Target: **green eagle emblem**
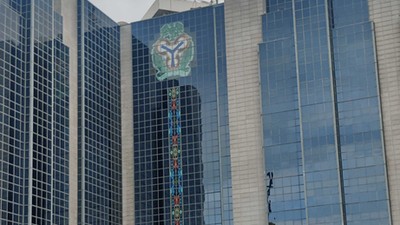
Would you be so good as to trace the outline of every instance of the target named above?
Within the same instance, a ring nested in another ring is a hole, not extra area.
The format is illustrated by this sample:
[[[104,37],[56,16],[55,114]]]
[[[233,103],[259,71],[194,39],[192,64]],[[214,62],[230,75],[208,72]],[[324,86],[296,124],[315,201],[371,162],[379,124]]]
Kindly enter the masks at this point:
[[[193,59],[194,51],[194,46],[192,38],[188,34],[184,33],[184,27],[183,23],[179,22],[176,22],[163,25],[160,30],[160,38],[153,44],[151,53],[153,66],[157,71],[156,78],[160,81],[167,79],[171,79],[179,77],[185,77],[189,75],[191,71],[191,69],[189,65]]]

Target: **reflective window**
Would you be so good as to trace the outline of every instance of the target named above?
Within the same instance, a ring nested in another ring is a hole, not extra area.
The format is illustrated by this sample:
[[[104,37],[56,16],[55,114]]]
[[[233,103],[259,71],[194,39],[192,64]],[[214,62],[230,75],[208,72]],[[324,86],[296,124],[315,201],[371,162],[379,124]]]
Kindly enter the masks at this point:
[[[368,4],[367,0],[345,1],[323,1],[301,0],[267,0],[267,12],[263,17],[263,41],[260,45],[260,71],[264,144],[266,171],[267,198],[266,203],[269,207],[268,220],[274,224],[342,224],[345,220],[347,224],[389,224],[388,198],[383,150],[380,105],[377,86],[377,77],[373,37],[373,27],[368,17]]]
[[[133,74],[134,138],[135,216],[135,225],[166,223],[171,224],[177,221],[181,224],[233,224],[232,211],[227,100],[224,22],[223,6],[214,6],[138,22],[132,24]]]
[[[0,153],[1,163],[0,178],[2,185],[0,195],[2,224],[26,224],[29,215],[32,223],[48,225],[53,224],[63,225],[68,224],[69,192],[68,166],[69,160],[69,125],[68,112],[69,84],[68,80],[69,52],[62,40],[62,17],[54,11],[52,1],[44,0],[34,1],[0,1],[0,128]],[[35,27],[29,26],[33,22]]]
[[[78,15],[78,40],[83,40],[78,43],[79,61],[79,98],[78,102],[79,108],[78,116],[79,126],[79,198],[79,224],[94,224],[117,225],[122,224],[122,185],[121,152],[121,136],[120,67],[120,37],[119,26],[87,0],[79,0]]]

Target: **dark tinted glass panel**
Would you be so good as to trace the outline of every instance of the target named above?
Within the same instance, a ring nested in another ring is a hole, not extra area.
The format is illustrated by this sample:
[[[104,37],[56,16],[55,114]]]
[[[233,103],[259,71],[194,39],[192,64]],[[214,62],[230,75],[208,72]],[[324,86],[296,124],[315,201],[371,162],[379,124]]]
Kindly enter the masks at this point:
[[[132,24],[133,74],[134,136],[135,224],[174,224],[177,220],[181,224],[232,224],[232,211],[229,144],[227,100],[223,6],[214,6],[139,22]]]
[[[79,98],[78,102],[79,106],[79,183],[79,224],[95,224],[116,225],[122,223],[122,186],[121,163],[121,131],[120,74],[120,34],[118,25],[88,1],[80,0],[78,9],[79,67]]]

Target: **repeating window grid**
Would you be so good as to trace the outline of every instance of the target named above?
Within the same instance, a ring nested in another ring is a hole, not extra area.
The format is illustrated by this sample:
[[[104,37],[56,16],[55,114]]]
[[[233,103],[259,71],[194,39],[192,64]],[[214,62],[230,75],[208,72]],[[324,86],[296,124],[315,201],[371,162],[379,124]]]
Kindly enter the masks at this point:
[[[81,185],[81,189],[85,186],[85,190],[80,190],[85,192],[85,223],[94,224],[102,223],[113,224],[120,224],[122,219],[121,210],[121,149],[120,140],[121,136],[120,131],[120,99],[119,54],[119,27],[110,19],[88,2],[84,1],[85,6],[82,10],[85,16],[81,19],[80,26],[83,25],[85,29],[84,38],[84,43],[80,43],[80,51],[84,51],[84,69],[85,83],[80,85],[85,87],[85,93],[80,92],[80,95],[85,94],[85,100],[79,104],[85,108],[85,124],[80,124],[85,126],[85,137],[82,137],[85,143],[85,163],[80,165],[85,165],[85,184]]]
[[[306,1],[299,1],[295,3],[297,49],[298,53],[298,60],[300,99],[302,115],[303,142],[305,179],[306,185],[307,220],[311,223],[326,224],[333,221],[342,221],[340,201],[341,197],[340,193],[338,168],[337,147],[335,140],[336,131],[334,121],[334,105],[332,97],[333,89],[330,67],[330,43],[328,43],[328,23],[327,6],[325,2],[313,2],[305,0]],[[320,213],[323,209],[325,213]]]
[[[56,193],[53,185],[58,187],[56,180],[52,176],[54,175],[52,171],[54,165],[54,172],[57,164],[65,159],[56,159],[54,152],[58,150],[53,141],[53,137],[57,132],[53,131],[53,112],[56,107],[53,104],[53,71],[55,68],[53,62],[54,52],[53,48],[55,48],[53,40],[53,24],[54,20],[53,16],[52,1],[34,1],[35,10],[33,16],[35,23],[35,28],[33,32],[35,44],[34,49],[34,64],[33,90],[34,92],[34,106],[34,113],[33,122],[34,126],[33,149],[33,177],[32,202],[34,206],[32,210],[33,217],[31,222],[42,224],[50,224],[54,218],[50,217],[52,211],[51,207],[54,207],[54,215],[57,216],[58,208],[51,203],[58,202],[57,197],[53,198],[53,194],[56,196],[64,195],[64,193]],[[59,174],[58,177],[64,176],[64,174]]]
[[[34,144],[34,150],[35,151],[34,157],[39,159],[39,161],[34,161],[34,168],[38,168],[33,171],[34,178],[38,178],[38,180],[46,180],[50,181],[50,177],[40,172],[42,170],[48,171],[49,168],[42,164],[42,160],[47,161],[50,160],[44,160],[49,152],[43,147],[47,147],[52,144],[47,141],[50,136],[50,134],[44,130],[49,129],[49,124],[45,121],[42,120],[43,117],[52,120],[45,112],[49,110],[49,106],[38,100],[49,99],[44,97],[45,95],[52,94],[46,91],[42,92],[35,91],[35,105],[39,110],[35,109],[34,114],[35,114],[34,121],[35,125],[34,128],[37,133],[34,138],[34,142],[39,144]],[[6,97],[4,106],[14,108],[18,111],[12,114],[22,118],[25,122],[27,117],[22,114],[24,107],[18,105],[20,104],[24,104],[24,88],[22,88],[24,84],[23,76],[24,63],[20,61],[10,58],[5,66],[5,75],[0,82],[10,88],[13,92],[9,92],[8,89],[4,89]],[[47,53],[41,54],[52,50],[47,46],[49,43],[42,44],[39,41],[35,47],[36,53],[34,60],[36,62],[35,67],[34,88],[39,89],[46,89],[45,86],[52,83],[45,80],[39,80],[43,78],[36,75],[50,74],[51,70],[42,69],[42,66],[47,67],[51,67],[50,63],[45,65],[44,60],[51,60],[49,56],[45,57]],[[9,41],[18,44],[18,49],[14,48],[15,47],[6,49],[6,54],[8,53],[20,59],[23,59],[25,55],[20,50],[25,48],[19,43],[17,41],[24,43],[24,39],[21,37],[17,38],[13,37],[7,38],[3,41]],[[39,186],[39,189],[34,188],[34,202],[38,202],[36,197],[46,195],[46,199],[51,195],[43,194],[40,190],[41,186],[48,190],[48,182],[35,182],[35,186]],[[12,120],[4,116],[4,120],[15,128],[21,130],[26,128],[26,126],[21,124],[16,120]],[[13,180],[18,180],[19,176],[24,177],[25,171],[19,172],[10,167],[10,171],[13,173],[15,172]],[[27,148],[22,144],[20,144],[15,141],[9,142],[14,144],[16,148],[21,149]],[[13,15],[8,16],[8,18],[16,18],[14,22],[23,24],[23,20]],[[15,157],[13,157],[14,165],[22,165],[23,159],[19,160]],[[26,204],[26,194],[24,198],[13,197],[13,199],[17,204],[22,199]],[[12,136],[19,138],[25,136],[13,132]],[[14,209],[11,205],[8,205],[8,210],[4,209],[5,211]],[[19,215],[24,215],[22,208],[19,210]],[[9,145],[8,152],[10,153],[14,152]],[[8,215],[8,224],[11,224],[11,217]],[[14,190],[23,193],[23,188]],[[41,210],[34,209],[34,213],[37,213]],[[22,28],[18,27],[18,31],[21,32]],[[46,217],[46,215],[41,215],[38,217]],[[13,91],[19,93],[14,95]],[[15,26],[13,25],[7,24],[7,26]],[[39,29],[38,29],[35,31],[44,31]],[[4,199],[6,199],[6,197],[3,193]],[[15,83],[11,82],[11,78]],[[22,223],[21,219],[18,223]],[[14,221],[17,221],[14,216]],[[13,34],[13,32],[9,32],[8,33]],[[4,65],[2,60],[1,64]],[[3,218],[5,214],[2,214]]]
[[[301,223],[305,217],[303,187],[302,166],[300,142],[299,116],[297,102],[297,85],[295,69],[295,61],[293,49],[294,41],[292,29],[293,29],[291,1],[288,6],[287,1],[278,1],[279,5],[270,4],[269,10],[265,16],[266,22],[264,25],[266,28],[264,35],[269,35],[263,39],[267,41],[259,46],[261,51],[260,58],[261,72],[262,102],[264,129],[264,144],[266,169],[267,201],[269,212],[269,221],[275,223],[292,224],[297,222]],[[284,16],[287,13],[289,17]]]
[[[34,71],[33,80],[33,105],[30,107],[34,107],[33,112],[33,161],[32,178],[33,182],[32,193],[32,222],[43,224],[51,224],[51,198],[52,152],[52,96],[52,43],[49,41],[52,37],[51,25],[46,32],[47,34],[42,33],[44,36],[51,35],[46,37],[46,42],[37,42],[34,47],[34,60],[33,64]],[[43,30],[35,28],[34,36],[36,39]],[[52,18],[52,14],[47,13],[47,19]],[[35,17],[35,21],[40,19]]]
[[[167,192],[157,191],[159,186],[158,183],[163,180],[164,182],[169,180],[169,174],[156,172],[158,167],[169,167],[169,164],[167,160],[158,161],[164,158],[168,158],[168,153],[159,150],[163,148],[168,148],[168,144],[166,141],[168,137],[165,133],[158,131],[166,128],[167,124],[160,115],[165,115],[165,111],[156,106],[151,107],[143,106],[146,108],[136,115],[141,118],[140,124],[133,124],[140,130],[140,134],[137,137],[138,142],[136,142],[140,147],[134,148],[142,150],[134,152],[141,157],[135,157],[135,173],[136,177],[144,177],[139,174],[143,174],[150,180],[142,179],[139,182],[135,193],[136,197],[140,199],[137,203],[139,214],[138,219],[142,222],[156,222],[160,218],[170,211],[169,206],[168,196]],[[160,96],[154,97],[155,91],[151,94],[153,97],[149,97],[149,93],[147,93],[146,97],[142,96],[142,101],[150,102],[155,100],[155,98],[163,98]],[[157,143],[152,139],[159,138],[163,140]],[[155,207],[155,202],[163,202],[163,206],[159,204]],[[153,178],[155,172],[159,173]],[[150,194],[156,190],[156,194]],[[164,186],[165,190],[170,187]],[[152,123],[154,127],[150,126]],[[147,213],[148,216],[144,217]],[[161,165],[156,165],[161,163]]]
[[[268,218],[270,222],[284,224],[300,224],[305,222],[305,213],[302,168],[302,159],[300,143],[300,122],[298,108],[297,83],[295,65],[292,1],[267,1],[267,14],[263,17],[264,37],[265,42],[260,45],[260,59],[262,106],[262,116],[264,124],[264,144],[266,169],[267,201],[269,212]]]
[[[351,57],[356,59],[358,65],[365,68],[363,71],[372,71],[372,75],[368,78],[364,72],[362,77],[358,78],[349,74],[344,75],[340,77],[341,70],[347,66],[355,67],[354,62],[350,65],[347,60],[343,60],[343,66],[339,61],[335,61],[338,100],[348,98],[348,99],[338,104],[339,109],[340,139],[342,146],[342,154],[344,179],[345,197],[353,201],[358,198],[356,193],[361,191],[366,197],[362,199],[369,202],[365,205],[373,206],[375,207],[363,207],[361,203],[347,203],[347,216],[348,222],[355,221],[359,221],[363,218],[363,223],[379,223],[386,224],[388,215],[387,210],[387,198],[385,188],[381,188],[385,185],[385,176],[383,168],[379,168],[379,164],[383,163],[382,157],[378,156],[382,154],[382,146],[380,137],[381,133],[379,126],[379,108],[377,100],[373,97],[369,99],[363,98],[357,99],[360,94],[366,94],[370,96],[376,95],[375,81],[373,72],[376,70],[368,68],[372,65],[364,64],[365,59],[372,60],[371,55],[370,43],[366,45],[363,41],[372,39],[368,30],[368,24],[356,27],[352,26],[348,26],[348,18],[359,25],[360,20],[365,19],[366,12],[367,1],[362,1],[346,2],[346,4],[350,3],[355,8],[348,8],[339,1],[335,1],[336,7],[335,13],[341,14],[345,6],[344,14],[352,16],[350,17],[341,16],[340,24],[335,18],[335,27],[339,24],[341,30],[345,25],[349,35],[344,35],[343,30],[340,37],[334,32],[334,41],[336,37],[341,40],[334,43],[335,47],[335,57],[344,57],[343,53],[346,52],[353,54],[357,53],[357,56]],[[323,177],[322,171],[317,171],[312,178],[316,182],[309,185],[311,193],[319,191],[318,188],[322,185],[319,179]],[[316,3],[311,1],[296,1],[296,7],[300,8]],[[349,48],[347,44],[355,41],[362,50],[355,51]],[[358,143],[356,149],[345,147],[343,146],[356,142]],[[370,154],[373,150],[375,155],[374,160],[364,156]],[[303,55],[309,59],[322,57],[317,55]],[[351,133],[352,129],[362,130],[362,133],[356,134]],[[318,111],[328,112],[330,108],[322,108],[320,106]],[[362,89],[356,88],[367,79],[367,85],[363,85]],[[306,122],[305,125],[309,129],[316,126]],[[325,211],[337,210],[334,207],[326,207]],[[302,15],[309,15],[310,11],[298,12]],[[306,68],[309,72],[316,68],[319,72],[318,66],[314,68],[310,67]],[[313,134],[310,130],[305,134],[312,138]],[[357,170],[350,169],[346,172],[346,167],[357,167]],[[325,128],[322,133],[326,133],[329,126],[329,121]],[[318,219],[311,219],[310,223],[318,223]],[[368,130],[367,126],[378,128],[375,130]],[[360,32],[360,27],[364,27],[364,33]],[[352,78],[356,84],[347,81]],[[380,183],[381,189],[377,187],[375,183]],[[274,180],[274,184],[279,183],[279,179]],[[308,29],[317,25],[311,26],[303,26]],[[358,157],[354,154],[363,155],[363,158]],[[280,188],[274,187],[275,193]],[[325,26],[326,22],[322,21],[321,25]],[[308,39],[300,36],[300,40]],[[377,204],[381,211],[377,212]],[[308,114],[312,109],[308,107]],[[381,193],[375,196],[374,192]],[[372,125],[364,125],[369,122]],[[367,196],[368,190],[371,194]],[[326,156],[320,155],[323,159]],[[366,178],[364,174],[369,174]],[[310,96],[315,95],[311,92]],[[307,112],[307,108],[303,109]],[[354,126],[351,130],[350,126]]]
[[[69,146],[68,142],[69,134],[69,104],[68,100],[69,94],[69,84],[68,75],[69,77],[68,64],[69,56],[67,47],[55,40],[54,69],[54,73],[53,94],[54,98],[53,107],[53,114],[54,118],[53,123],[53,201],[53,223],[59,225],[68,225],[68,213],[69,205],[68,201],[69,193]]]
[[[10,224],[18,224],[22,223],[22,218],[24,199],[23,200],[24,170],[24,151],[22,150],[24,146],[24,136],[22,130],[24,121],[24,117],[21,113],[24,106],[23,95],[24,93],[22,87],[24,76],[22,68],[23,63],[22,44],[24,40],[20,32],[22,24],[20,22],[21,17],[8,3],[0,2],[0,48],[0,74],[2,74],[0,81],[0,128],[2,137],[0,141],[0,157],[2,166],[0,174],[0,179],[3,184],[0,188],[0,198],[1,210],[0,221]]]
[[[10,41],[19,42],[20,38],[21,38],[20,29],[21,24],[19,22],[21,18],[19,14],[12,9],[8,3],[2,2],[2,6],[0,10],[0,17],[2,22],[0,24],[0,41]]]
[[[150,64],[149,47],[158,37],[160,25],[175,21],[185,21],[185,31],[190,35],[195,34],[198,40],[210,39],[210,34],[215,30],[205,26],[201,22],[210,25],[213,19],[213,9],[199,10],[175,16],[167,16],[159,20],[144,21],[142,25],[132,26],[132,32],[134,36],[140,37],[140,40],[134,38],[132,45],[133,49],[133,59],[134,123],[134,129],[135,151],[134,156],[135,174],[136,224],[151,224],[158,221],[163,214],[164,221],[169,221],[169,206],[165,206],[155,209],[154,205],[158,201],[164,201],[168,203],[169,173],[163,173],[156,179],[149,179],[155,168],[169,168],[168,163],[163,161],[170,156],[161,152],[155,152],[152,144],[154,139],[158,140],[157,148],[169,148],[165,140],[169,137],[161,129],[167,129],[167,122],[162,120],[166,115],[162,94],[173,82],[159,82],[146,75],[156,73]],[[201,217],[212,224],[221,224],[221,206],[219,166],[220,161],[217,149],[219,145],[217,140],[218,128],[208,128],[215,125],[218,119],[216,102],[214,98],[203,97],[199,93],[202,107],[201,113],[187,111],[187,128],[183,127],[186,121],[182,120],[182,138],[186,138],[188,143],[183,142],[183,148],[194,148],[187,153],[192,155],[186,159],[202,158],[203,162],[197,167],[210,167],[209,171],[215,171],[211,177],[209,172],[207,184],[209,188],[207,193],[201,194],[194,193],[183,200],[192,203],[184,207],[184,217],[185,223],[196,224]],[[207,92],[211,95],[216,96],[215,77],[215,63],[211,62],[214,58],[214,43],[210,41],[197,46],[195,59],[192,65],[192,76],[179,80],[183,84],[197,85],[202,88],[203,93]],[[188,188],[193,190],[197,187],[201,189],[204,188],[195,184],[197,179],[204,174],[196,172],[196,163],[185,167],[187,171],[194,170],[193,174],[188,171],[185,184]],[[184,135],[185,131],[189,133],[193,131],[190,127],[199,115],[202,119],[202,125],[203,141],[199,138],[191,144],[190,140],[197,139],[191,134]],[[147,194],[155,189],[159,191],[159,185],[163,186],[167,193],[154,196]],[[149,160],[159,162],[158,167],[149,166]],[[196,97],[181,97],[194,102]],[[199,153],[205,149],[209,149],[207,154]],[[159,135],[155,137],[151,135],[157,130]],[[207,216],[197,214],[203,211]],[[211,115],[204,116],[205,111]],[[203,83],[207,83],[207,87],[203,87]],[[210,66],[198,66],[208,64]],[[159,184],[162,179],[164,183]],[[199,16],[203,16],[201,21]]]
[[[366,224],[390,224],[385,168],[383,151],[381,123],[379,108],[379,101],[373,45],[373,28],[365,9],[367,1],[356,1],[347,8],[343,8],[339,1],[333,3],[333,13],[343,20],[335,20],[333,43],[335,47],[335,69],[338,98],[338,114],[343,166],[343,180],[346,208],[346,214],[349,224],[361,223]],[[355,59],[351,65],[347,61],[350,57]],[[348,18],[350,11],[353,16]]]

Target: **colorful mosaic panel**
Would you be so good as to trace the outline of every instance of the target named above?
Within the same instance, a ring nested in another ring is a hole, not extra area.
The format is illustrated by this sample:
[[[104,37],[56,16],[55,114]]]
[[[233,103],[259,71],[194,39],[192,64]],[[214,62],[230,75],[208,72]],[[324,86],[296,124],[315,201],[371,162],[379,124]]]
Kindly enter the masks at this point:
[[[156,78],[161,81],[166,79],[170,79],[189,76],[191,69],[189,65],[193,59],[194,52],[193,43],[192,37],[184,32],[184,27],[183,23],[179,22],[173,22],[175,23],[166,24],[161,27],[160,33],[160,37],[153,45],[151,55],[152,53],[152,58],[153,66],[157,71]]]
[[[171,225],[182,225],[183,200],[182,195],[183,195],[182,168],[182,159],[181,136],[181,116],[179,94],[179,87],[173,87],[168,90],[168,108],[169,130],[169,140],[170,162],[170,190],[171,202],[172,216]]]

